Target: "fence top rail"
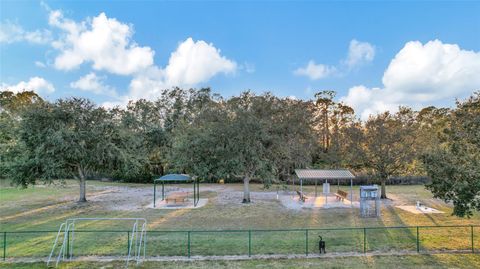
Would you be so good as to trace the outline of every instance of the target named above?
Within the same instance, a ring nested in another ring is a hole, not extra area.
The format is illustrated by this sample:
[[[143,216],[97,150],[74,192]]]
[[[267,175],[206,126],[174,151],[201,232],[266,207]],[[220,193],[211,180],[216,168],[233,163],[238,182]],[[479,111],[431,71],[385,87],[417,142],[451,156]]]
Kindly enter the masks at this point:
[[[443,225],[407,226],[401,226],[357,227],[343,227],[337,228],[333,227],[329,228],[303,228],[281,229],[236,229],[228,230],[230,229],[220,230],[156,230],[146,231],[149,233],[185,233],[189,232],[198,233],[219,233],[223,232],[228,233],[251,232],[297,232],[309,230],[310,231],[332,231],[339,230],[343,231],[347,230],[380,229],[407,229],[426,228],[469,228],[473,227],[478,228],[480,225],[475,225]],[[25,231],[0,231],[0,233],[12,233],[10,234],[19,233],[56,233],[56,230],[29,230]],[[131,232],[131,230],[75,230],[75,233],[80,232]]]

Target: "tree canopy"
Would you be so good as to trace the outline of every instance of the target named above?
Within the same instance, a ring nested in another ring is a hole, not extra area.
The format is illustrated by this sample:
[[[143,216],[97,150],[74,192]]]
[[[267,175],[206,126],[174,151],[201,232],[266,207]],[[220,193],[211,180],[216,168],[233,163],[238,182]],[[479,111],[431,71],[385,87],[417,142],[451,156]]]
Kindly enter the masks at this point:
[[[108,109],[96,105],[87,99],[77,98],[61,99],[54,102],[43,100],[33,92],[16,93],[5,91],[0,93],[0,176],[11,178],[13,182],[25,187],[40,180],[47,182],[69,178],[77,178],[80,184],[80,201],[86,201],[85,188],[86,179],[103,177],[134,182],[151,182],[153,177],[167,173],[192,173],[205,181],[214,182],[220,179],[244,181],[244,203],[250,202],[249,183],[253,180],[269,185],[273,182],[286,182],[292,178],[296,168],[348,168],[359,174],[372,175],[382,186],[382,198],[387,198],[386,185],[391,177],[406,175],[428,175],[432,181],[428,186],[435,196],[454,203],[456,215],[467,216],[479,208],[479,140],[479,93],[473,94],[468,100],[459,101],[456,108],[425,107],[419,111],[401,106],[396,113],[388,112],[373,115],[364,122],[357,118],[352,108],[335,100],[335,91],[319,91],[313,101],[279,97],[270,93],[258,94],[249,91],[227,98],[214,93],[208,88],[186,90],[174,88],[164,90],[156,100],[136,100],[123,107]]]
[[[129,139],[128,132],[124,132],[115,125],[115,113],[96,106],[89,100],[76,98],[60,100],[54,103],[43,102],[35,104],[21,114],[22,119],[18,127],[19,139],[18,143],[23,153],[11,165],[7,175],[17,184],[25,186],[39,180],[50,182],[55,179],[75,178],[79,180],[80,186],[80,202],[86,201],[86,194],[85,181],[87,176],[97,173],[107,174],[117,170],[130,171],[142,166],[143,162],[134,153],[135,142]]]
[[[480,210],[480,92],[477,93],[464,102],[457,101],[457,108],[449,116],[449,126],[445,128],[442,136],[440,140],[442,144],[431,152],[425,153],[422,157],[427,173],[432,179],[432,183],[426,186],[431,190],[435,197],[440,198],[447,202],[453,202],[454,206],[454,214],[460,216],[471,216],[474,210]]]

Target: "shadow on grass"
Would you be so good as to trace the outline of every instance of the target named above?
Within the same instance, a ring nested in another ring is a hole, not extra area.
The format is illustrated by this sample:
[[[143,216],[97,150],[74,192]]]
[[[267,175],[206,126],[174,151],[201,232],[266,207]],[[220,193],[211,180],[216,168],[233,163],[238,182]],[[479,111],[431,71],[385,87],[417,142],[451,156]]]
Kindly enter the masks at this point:
[[[377,228],[366,229],[366,251],[380,251],[384,252],[397,251],[409,251],[416,250],[416,228],[384,228],[381,227]],[[394,218],[394,221],[399,227],[407,225],[398,214],[392,206],[383,207],[382,214],[389,214],[390,219]],[[381,226],[385,227],[389,226],[383,222],[384,218],[380,218],[380,222]]]

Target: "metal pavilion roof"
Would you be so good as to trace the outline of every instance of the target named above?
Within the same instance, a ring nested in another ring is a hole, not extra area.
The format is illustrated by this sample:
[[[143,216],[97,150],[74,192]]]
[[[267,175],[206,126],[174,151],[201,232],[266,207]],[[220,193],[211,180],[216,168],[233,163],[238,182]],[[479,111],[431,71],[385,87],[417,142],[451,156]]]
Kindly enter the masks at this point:
[[[326,169],[295,169],[296,176],[300,179],[354,179],[355,177],[349,170],[345,169],[332,169],[334,170]]]
[[[168,174],[156,179],[154,180],[156,181],[190,181],[193,179],[187,174]]]

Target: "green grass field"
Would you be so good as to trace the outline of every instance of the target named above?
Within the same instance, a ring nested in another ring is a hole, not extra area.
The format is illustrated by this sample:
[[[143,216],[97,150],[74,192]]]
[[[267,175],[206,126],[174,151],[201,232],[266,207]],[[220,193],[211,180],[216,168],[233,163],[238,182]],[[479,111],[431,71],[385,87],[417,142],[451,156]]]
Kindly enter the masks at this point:
[[[358,209],[304,209],[299,211],[285,208],[278,200],[259,200],[247,205],[241,204],[239,199],[225,204],[212,188],[219,186],[212,184],[201,185],[201,196],[210,198],[208,204],[202,208],[170,210],[145,208],[141,210],[113,210],[95,198],[109,195],[109,188],[119,187],[139,190],[138,195],[151,195],[152,185],[112,183],[89,181],[87,198],[92,200],[85,204],[76,204],[78,185],[72,180],[63,185],[37,186],[33,188],[21,189],[10,187],[7,182],[1,182],[0,197],[0,231],[18,232],[23,231],[56,231],[61,222],[71,217],[147,217],[149,230],[147,256],[184,256],[188,255],[187,232],[170,232],[193,230],[236,230],[328,228],[332,230],[313,230],[308,232],[309,242],[305,246],[305,230],[275,231],[254,231],[250,233],[252,254],[304,254],[308,246],[308,253],[316,253],[317,235],[322,235],[327,242],[327,252],[361,252],[363,248],[364,229],[350,230],[333,230],[344,227],[380,227],[366,230],[366,251],[374,252],[416,251],[416,228],[380,229],[390,226],[480,225],[479,213],[468,219],[451,216],[452,208],[439,200],[433,199],[430,193],[421,186],[388,186],[387,191],[392,202],[413,205],[418,200],[427,205],[445,212],[445,214],[413,214],[390,205],[382,207],[382,216],[378,218],[359,218]],[[448,268],[457,267],[472,268],[463,264],[479,264],[478,255],[445,255],[422,256],[350,258],[316,259],[230,261],[159,263],[167,268],[209,267],[220,268],[278,267],[282,268],[318,266],[334,267],[365,266],[373,265],[379,268],[390,262],[399,262],[400,267],[413,267],[417,264],[423,264],[429,268],[436,264]],[[191,232],[191,255],[248,255],[248,231],[231,232]],[[75,255],[114,255],[121,256],[127,253],[127,232],[106,233],[82,232],[75,235]],[[449,250],[471,250],[471,228],[432,228],[420,229],[420,248],[421,252]],[[56,232],[7,234],[7,257],[45,257],[49,254]],[[129,230],[132,226],[121,222],[80,223],[77,230]],[[474,228],[474,243],[476,251],[480,253],[480,228]],[[264,190],[262,185],[252,185],[252,191],[261,193],[275,191],[275,189]],[[230,184],[223,186],[230,191],[241,191],[241,184]],[[141,268],[154,268],[153,262],[148,262]],[[100,263],[107,268],[114,268],[116,263],[108,264]],[[305,187],[306,192],[313,192],[313,186]],[[31,264],[24,264],[25,268],[36,268]],[[83,268],[78,264],[69,264],[74,268]],[[461,264],[454,261],[463,256]],[[4,239],[0,237],[0,247]],[[134,195],[130,202],[135,203]],[[84,268],[91,268],[86,264]]]
[[[309,259],[243,260],[245,261],[202,261],[180,262],[145,262],[137,266],[131,267],[142,269],[164,268],[165,269],[203,269],[230,269],[253,268],[267,269],[272,268],[332,268],[356,268],[360,269],[367,268],[413,268],[417,269],[466,268],[480,268],[480,255],[462,254],[436,254],[434,255],[422,255],[388,256],[357,257],[335,258]],[[96,268],[121,268],[125,266],[125,262],[79,262],[63,263],[57,268],[81,268],[85,269]],[[45,263],[17,263],[13,267],[20,269],[45,268]],[[12,264],[0,264],[0,268],[12,268]]]

